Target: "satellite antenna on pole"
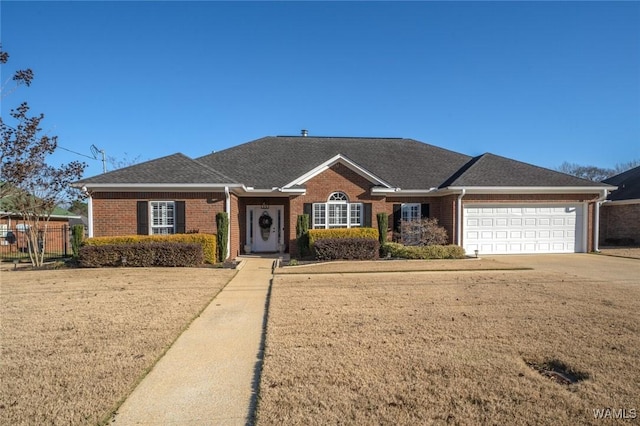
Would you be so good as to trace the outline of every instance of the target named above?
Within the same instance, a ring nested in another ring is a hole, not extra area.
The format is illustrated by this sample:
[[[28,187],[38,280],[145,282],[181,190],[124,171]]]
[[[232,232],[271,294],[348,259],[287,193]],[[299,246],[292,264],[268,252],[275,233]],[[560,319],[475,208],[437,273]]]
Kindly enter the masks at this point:
[[[106,157],[105,150],[102,150],[92,144],[90,148],[92,154],[95,159],[98,159],[98,154],[101,154],[103,166],[103,173],[107,173],[106,161]]]

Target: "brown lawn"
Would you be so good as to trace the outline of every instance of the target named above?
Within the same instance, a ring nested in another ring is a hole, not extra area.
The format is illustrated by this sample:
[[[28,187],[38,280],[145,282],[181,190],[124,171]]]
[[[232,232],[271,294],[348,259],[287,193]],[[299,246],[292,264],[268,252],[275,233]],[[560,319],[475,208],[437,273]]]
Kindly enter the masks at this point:
[[[259,425],[286,424],[465,424],[547,424],[551,425],[604,424],[594,418],[593,410],[608,408],[626,416],[640,418],[640,285],[636,282],[611,283],[537,271],[472,271],[369,274],[276,274],[273,283],[257,417]],[[569,386],[542,375],[529,364],[550,370],[555,363],[565,368],[568,379],[584,379]]]
[[[0,271],[1,320],[0,407],[0,424],[95,424],[103,420],[130,391],[185,328],[232,277],[236,271],[198,268],[121,268],[117,269],[70,269],[43,271]]]

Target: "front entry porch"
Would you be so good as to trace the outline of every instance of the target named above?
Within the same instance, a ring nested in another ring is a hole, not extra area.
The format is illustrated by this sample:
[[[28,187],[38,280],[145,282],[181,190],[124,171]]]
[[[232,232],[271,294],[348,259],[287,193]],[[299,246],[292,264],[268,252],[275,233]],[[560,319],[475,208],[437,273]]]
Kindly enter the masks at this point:
[[[244,254],[259,253],[283,253],[285,249],[285,212],[284,205],[270,205],[265,202],[260,205],[246,205],[246,214],[244,250]]]

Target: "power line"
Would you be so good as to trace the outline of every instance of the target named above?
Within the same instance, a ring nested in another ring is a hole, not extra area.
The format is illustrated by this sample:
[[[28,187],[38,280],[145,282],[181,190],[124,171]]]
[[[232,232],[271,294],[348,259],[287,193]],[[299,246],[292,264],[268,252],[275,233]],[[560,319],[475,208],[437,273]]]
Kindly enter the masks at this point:
[[[61,149],[72,153],[80,156],[88,158],[93,160],[100,161],[102,161],[97,158],[80,153],[77,152],[63,147],[59,145],[57,147]]]

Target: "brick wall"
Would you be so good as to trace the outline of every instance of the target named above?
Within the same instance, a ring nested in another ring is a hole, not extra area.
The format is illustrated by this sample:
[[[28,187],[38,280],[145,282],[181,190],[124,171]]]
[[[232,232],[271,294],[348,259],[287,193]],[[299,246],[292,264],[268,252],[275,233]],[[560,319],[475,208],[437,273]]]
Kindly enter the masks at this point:
[[[364,202],[372,204],[372,226],[377,228],[376,214],[380,212],[390,212],[391,207],[387,207],[384,201],[384,197],[372,197],[369,192],[373,184],[341,163],[338,163],[305,183],[306,195],[302,196],[295,196],[290,199],[290,210],[288,214],[290,226],[285,232],[289,239],[291,253],[297,253],[295,229],[298,215],[303,213],[304,203],[327,202],[329,196],[334,192],[344,192],[349,198],[349,202]]]
[[[137,234],[137,201],[185,201],[186,231],[193,231],[197,230],[202,233],[216,233],[215,214],[225,209],[225,194],[214,192],[136,192],[132,193],[122,192],[97,192],[92,195],[93,219],[93,226],[94,236],[109,236],[132,235]]]
[[[620,240],[630,238],[634,240],[636,244],[640,244],[640,202],[635,204],[614,204],[604,203],[600,209],[600,234],[599,236],[601,245],[606,245],[608,239]]]
[[[377,228],[376,213],[385,212],[390,216],[389,228],[392,224],[393,204],[408,203],[428,203],[430,207],[430,216],[438,219],[440,224],[447,230],[450,242],[456,242],[457,194],[440,197],[388,197],[371,195],[372,183],[342,164],[338,163],[305,183],[307,194],[293,197],[238,197],[231,193],[231,236],[230,254],[232,258],[242,253],[246,237],[246,218],[247,206],[266,204],[284,206],[284,232],[286,248],[290,253],[297,253],[295,228],[298,215],[303,213],[304,203],[326,202],[331,193],[338,191],[345,193],[351,202],[372,203],[372,227]],[[185,201],[186,231],[197,230],[202,233],[216,233],[215,214],[225,209],[225,194],[220,192],[97,192],[92,195],[94,236],[132,235],[137,233],[137,201]],[[579,202],[595,200],[599,194],[560,194],[482,195],[468,194],[463,199],[464,204],[485,203],[558,202]],[[593,202],[588,207],[588,251],[592,250]],[[620,222],[620,218],[612,218],[600,228],[603,233],[609,232],[613,223]],[[640,223],[638,207],[635,213],[625,213],[633,219],[627,222]],[[637,227],[635,240],[640,241]]]

